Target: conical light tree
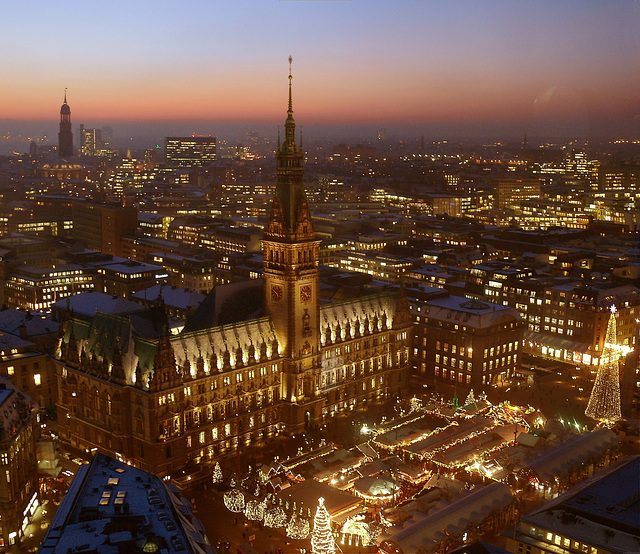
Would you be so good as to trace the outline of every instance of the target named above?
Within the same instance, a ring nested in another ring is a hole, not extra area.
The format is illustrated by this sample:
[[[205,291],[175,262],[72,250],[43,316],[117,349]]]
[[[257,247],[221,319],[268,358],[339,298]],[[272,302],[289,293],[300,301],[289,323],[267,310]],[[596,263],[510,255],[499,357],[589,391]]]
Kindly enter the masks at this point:
[[[218,484],[222,482],[223,478],[223,476],[219,462],[216,462],[216,463],[212,472],[212,483],[214,484]]]
[[[600,358],[600,362],[595,381],[585,413],[589,417],[599,421],[611,423],[621,419],[619,368],[620,350],[617,343],[616,310],[615,306],[611,306],[611,314],[609,318],[604,345]]]
[[[314,518],[313,530],[311,540],[312,554],[335,554],[336,550],[336,546],[333,534],[331,528],[331,520],[328,512],[324,504],[324,498],[320,497],[318,501],[318,506]]]
[[[465,401],[465,405],[469,405],[475,403],[476,401],[474,394],[473,389],[471,389]]]

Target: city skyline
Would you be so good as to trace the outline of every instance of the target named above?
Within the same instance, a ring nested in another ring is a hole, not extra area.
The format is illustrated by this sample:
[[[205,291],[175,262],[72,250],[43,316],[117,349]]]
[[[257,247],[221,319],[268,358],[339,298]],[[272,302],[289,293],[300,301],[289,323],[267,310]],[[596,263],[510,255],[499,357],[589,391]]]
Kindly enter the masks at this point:
[[[286,57],[293,54],[296,104],[308,127],[410,129],[414,132],[477,136],[497,133],[594,137],[637,134],[640,118],[637,95],[640,67],[640,10],[637,2],[540,4],[485,2],[479,4],[419,2],[358,2],[242,2],[215,6],[196,1],[180,14],[167,2],[153,5],[114,3],[98,7],[71,2],[42,6],[37,13],[19,5],[9,6],[1,39],[7,52],[17,43],[23,46],[20,54],[7,59],[7,84],[0,96],[4,108],[0,120],[53,125],[66,87],[75,127],[82,122],[90,126],[135,124],[138,129],[151,129],[163,123],[200,132],[215,132],[221,124],[277,126],[282,108],[282,80],[276,77],[286,73]]]

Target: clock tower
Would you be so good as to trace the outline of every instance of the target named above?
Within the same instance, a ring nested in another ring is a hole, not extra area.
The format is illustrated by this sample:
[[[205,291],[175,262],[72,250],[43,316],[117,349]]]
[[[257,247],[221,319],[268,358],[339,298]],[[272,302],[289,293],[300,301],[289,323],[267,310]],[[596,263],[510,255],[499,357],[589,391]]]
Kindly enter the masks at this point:
[[[319,294],[319,255],[320,241],[316,240],[303,183],[303,165],[304,155],[301,144],[296,143],[292,103],[292,92],[291,57],[289,57],[289,97],[284,142],[279,139],[276,154],[277,163],[276,188],[268,224],[263,237],[265,307],[273,322],[277,336],[281,354],[284,358],[283,376],[284,380],[282,391],[285,403],[284,422],[289,430],[296,432],[312,426],[313,420],[319,417],[321,399],[317,396],[317,375],[320,363]]]

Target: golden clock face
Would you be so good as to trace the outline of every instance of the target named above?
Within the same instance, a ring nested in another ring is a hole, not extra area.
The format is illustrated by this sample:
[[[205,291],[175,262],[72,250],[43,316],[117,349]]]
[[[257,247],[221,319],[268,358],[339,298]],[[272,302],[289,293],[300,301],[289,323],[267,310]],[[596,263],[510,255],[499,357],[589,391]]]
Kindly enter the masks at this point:
[[[300,289],[300,300],[303,302],[307,302],[311,300],[312,296],[312,289],[310,285],[303,285]]]
[[[279,301],[282,299],[283,295],[283,290],[282,286],[275,284],[273,284],[271,288],[271,299],[274,301]]]

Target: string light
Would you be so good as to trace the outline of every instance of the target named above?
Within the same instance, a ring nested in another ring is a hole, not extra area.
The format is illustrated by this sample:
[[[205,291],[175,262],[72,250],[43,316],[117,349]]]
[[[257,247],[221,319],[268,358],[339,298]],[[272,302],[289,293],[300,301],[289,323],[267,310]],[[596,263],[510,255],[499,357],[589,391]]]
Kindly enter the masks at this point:
[[[283,527],[287,522],[287,516],[283,509],[279,506],[268,509],[264,516],[264,525],[268,527],[276,528]]]
[[[336,550],[336,546],[331,527],[331,518],[324,504],[324,497],[318,498],[318,505],[314,519],[313,531],[311,539],[312,554],[335,554]]]
[[[371,540],[372,538],[369,524],[365,522],[363,516],[348,517],[343,526],[341,532],[344,534],[358,535],[360,538],[362,546],[367,546],[371,544]]]
[[[266,505],[265,501],[256,500],[252,500],[247,502],[244,510],[247,519],[255,521],[260,521],[264,519],[266,511]]]
[[[212,483],[214,484],[218,484],[222,482],[223,480],[223,476],[219,462],[216,462],[216,463],[212,472]]]
[[[303,540],[307,538],[309,534],[310,530],[310,525],[308,520],[304,518],[299,517],[295,512],[289,521],[286,526],[286,532],[288,537],[297,540]]]
[[[621,418],[619,371],[620,349],[617,342],[616,307],[612,306],[607,328],[605,340],[595,381],[585,413],[590,418],[607,423],[613,423]]]
[[[226,507],[232,512],[236,513],[240,513],[244,511],[245,503],[244,494],[240,491],[236,489],[232,489],[224,493],[223,500]]]

